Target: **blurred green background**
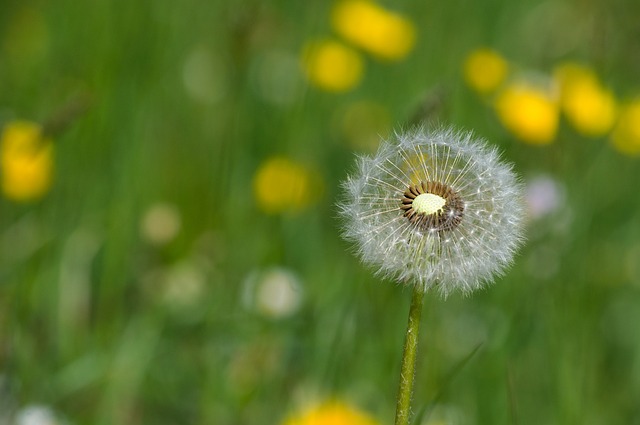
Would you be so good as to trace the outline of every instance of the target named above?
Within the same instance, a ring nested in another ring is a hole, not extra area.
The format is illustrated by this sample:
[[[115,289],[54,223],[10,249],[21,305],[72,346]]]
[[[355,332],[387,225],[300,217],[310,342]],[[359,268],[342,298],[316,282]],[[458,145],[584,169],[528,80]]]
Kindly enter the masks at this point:
[[[530,144],[507,126],[493,107],[494,94],[480,94],[465,80],[464,65],[470,52],[489,47],[508,62],[509,78],[551,88],[555,100],[554,69],[567,61],[583,64],[615,98],[620,111],[640,93],[640,4],[632,0],[384,1],[379,7],[402,18],[416,36],[405,56],[384,59],[349,39],[332,22],[334,2],[149,0],[145,2],[3,0],[0,4],[0,123],[5,129],[18,122],[64,123],[37,143],[52,150],[50,185],[24,200],[5,193],[0,200],[0,424],[277,424],[311,403],[337,398],[357,407],[381,423],[392,422],[410,291],[392,282],[381,282],[361,265],[341,238],[335,203],[355,155],[373,152],[378,141],[419,118],[472,130],[502,149],[526,183],[529,208],[526,245],[507,274],[491,287],[468,298],[426,296],[414,406],[425,424],[640,424],[640,200],[635,191],[640,174],[640,160],[632,155],[640,140],[639,120],[626,117],[629,149],[616,149],[610,127],[596,137],[584,136],[551,101],[559,120],[549,139]],[[339,90],[328,90],[309,76],[309,45],[329,39],[347,47],[361,68],[354,81]],[[11,164],[3,162],[6,181]]]

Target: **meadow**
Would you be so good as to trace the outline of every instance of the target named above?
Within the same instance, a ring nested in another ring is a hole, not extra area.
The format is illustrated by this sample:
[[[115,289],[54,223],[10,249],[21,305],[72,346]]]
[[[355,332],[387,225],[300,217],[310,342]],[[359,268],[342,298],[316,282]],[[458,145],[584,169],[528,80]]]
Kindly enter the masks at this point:
[[[1,0],[0,11],[0,425],[129,424],[375,425],[392,423],[411,290],[395,282],[378,278],[354,256],[354,247],[342,239],[336,203],[344,196],[340,185],[354,169],[356,155],[372,155],[381,141],[418,123],[466,129],[498,148],[520,177],[525,188],[527,241],[504,276],[471,296],[426,294],[413,402],[416,425],[514,424],[559,425],[640,424],[640,199],[635,191],[640,175],[640,4],[631,0],[506,0],[289,2],[284,0],[142,1]]]

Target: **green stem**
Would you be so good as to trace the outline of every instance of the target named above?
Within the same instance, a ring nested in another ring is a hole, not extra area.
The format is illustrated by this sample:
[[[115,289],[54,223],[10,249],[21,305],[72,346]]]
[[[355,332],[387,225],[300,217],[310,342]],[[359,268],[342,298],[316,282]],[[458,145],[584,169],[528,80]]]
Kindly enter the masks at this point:
[[[421,316],[424,294],[423,288],[419,285],[415,285],[413,291],[406,334],[401,368],[401,372],[397,402],[395,425],[408,425],[409,420],[415,370],[415,365],[419,335],[419,327]]]

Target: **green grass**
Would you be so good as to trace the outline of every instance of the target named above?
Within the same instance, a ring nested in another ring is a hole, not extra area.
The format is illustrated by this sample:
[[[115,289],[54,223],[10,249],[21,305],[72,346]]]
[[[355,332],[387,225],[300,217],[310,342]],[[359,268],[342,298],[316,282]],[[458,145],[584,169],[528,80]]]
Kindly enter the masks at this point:
[[[573,12],[557,22],[543,18],[543,3],[532,1],[385,2],[410,16],[418,28],[418,44],[408,59],[397,63],[378,62],[367,55],[365,80],[354,91],[336,96],[299,83],[297,98],[282,107],[262,98],[255,77],[266,54],[277,51],[297,59],[306,41],[331,35],[328,3],[282,1],[138,2],[10,1],[0,4],[0,124],[14,119],[45,120],[80,91],[90,94],[92,107],[56,140],[56,182],[51,192],[39,202],[23,205],[0,198],[0,379],[0,410],[42,403],[73,424],[277,424],[309,394],[346,397],[389,424],[392,419],[410,291],[389,282],[381,283],[360,265],[340,236],[335,207],[340,182],[351,168],[354,153],[336,124],[351,101],[368,100],[383,104],[395,129],[407,122],[424,96],[441,87],[440,121],[471,129],[502,148],[524,179],[547,173],[564,185],[567,202],[558,212],[528,225],[528,242],[507,275],[490,288],[467,298],[453,296],[445,301],[426,295],[413,410],[425,409],[425,424],[443,412],[456,417],[446,424],[640,424],[640,200],[635,191],[640,161],[617,154],[605,139],[585,139],[564,122],[554,146],[533,147],[518,142],[502,128],[488,106],[463,84],[460,67],[469,49],[489,44],[524,68],[548,72],[561,60],[574,59],[590,64],[622,99],[634,97],[639,88],[637,4],[631,1],[567,3]],[[256,206],[252,191],[252,175],[263,160],[279,153],[313,166],[321,174],[325,190],[319,202],[296,216],[266,216]],[[265,318],[242,301],[249,272],[279,265],[297,272],[303,287],[303,303],[292,317],[276,320]],[[196,265],[206,283],[202,294],[186,308],[163,301],[160,287],[148,277],[185,262]],[[183,84],[184,64],[197,47],[215,58],[220,95],[207,104],[190,97]],[[147,208],[158,201],[173,204],[180,212],[182,227],[177,237],[164,247],[153,246],[140,237],[139,224]],[[585,30],[573,40],[568,31],[578,26]]]

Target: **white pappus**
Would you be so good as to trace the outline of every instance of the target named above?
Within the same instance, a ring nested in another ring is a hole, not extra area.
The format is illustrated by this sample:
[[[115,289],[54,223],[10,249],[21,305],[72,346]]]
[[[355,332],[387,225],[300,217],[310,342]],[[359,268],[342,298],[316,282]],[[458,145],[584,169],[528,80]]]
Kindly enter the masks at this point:
[[[345,198],[339,205],[340,216],[344,219],[343,236],[354,243],[363,262],[376,268],[378,274],[396,279],[404,284],[421,286],[424,291],[434,288],[444,297],[456,290],[466,294],[487,285],[510,264],[517,249],[523,241],[523,219],[525,215],[521,183],[510,165],[501,160],[497,150],[472,134],[451,129],[430,129],[421,127],[395,135],[391,141],[383,141],[376,155],[359,157],[356,171],[344,182]]]

